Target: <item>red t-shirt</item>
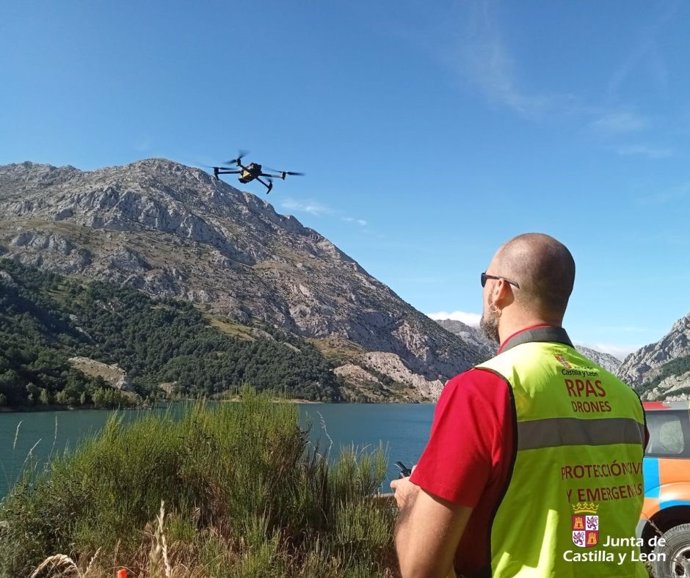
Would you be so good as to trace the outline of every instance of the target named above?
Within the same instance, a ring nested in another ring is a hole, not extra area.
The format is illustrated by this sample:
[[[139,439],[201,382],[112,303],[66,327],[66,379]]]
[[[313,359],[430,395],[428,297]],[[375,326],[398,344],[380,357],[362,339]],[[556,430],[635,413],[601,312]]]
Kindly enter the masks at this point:
[[[455,567],[458,572],[469,575],[490,566],[490,530],[495,513],[507,486],[515,458],[515,435],[516,421],[510,385],[502,378],[491,371],[475,368],[461,374],[450,380],[443,389],[435,411],[429,441],[411,477],[411,481],[433,496],[474,509],[456,552]]]

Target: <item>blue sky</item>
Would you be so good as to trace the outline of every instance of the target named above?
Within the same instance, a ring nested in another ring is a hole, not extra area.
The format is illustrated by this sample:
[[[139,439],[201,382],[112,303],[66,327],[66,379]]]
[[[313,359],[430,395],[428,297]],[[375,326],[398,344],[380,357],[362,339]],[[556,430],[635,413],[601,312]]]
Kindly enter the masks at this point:
[[[24,0],[0,6],[0,165],[28,160],[89,170],[159,156],[195,166],[218,164],[246,148],[250,159],[281,169],[304,171],[307,175],[277,183],[268,201],[323,234],[416,308],[428,314],[447,312],[469,321],[481,311],[479,276],[500,243],[517,234],[534,230],[552,234],[567,244],[576,258],[579,273],[565,324],[575,340],[618,353],[658,340],[689,310],[690,238],[687,228],[690,200],[690,44],[687,39],[690,5],[679,1],[618,0],[606,2],[398,0],[333,2],[261,0],[234,2]],[[262,186],[231,184],[263,196]]]

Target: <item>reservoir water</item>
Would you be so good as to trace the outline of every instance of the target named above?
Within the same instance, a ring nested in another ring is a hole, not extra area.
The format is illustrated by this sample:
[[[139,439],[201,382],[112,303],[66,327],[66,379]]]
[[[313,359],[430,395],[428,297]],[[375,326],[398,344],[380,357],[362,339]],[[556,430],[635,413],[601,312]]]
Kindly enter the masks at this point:
[[[388,458],[388,473],[381,490],[387,491],[389,481],[398,475],[393,462],[400,460],[410,466],[416,462],[423,449],[429,433],[434,406],[415,404],[300,404],[299,408],[302,424],[310,426],[310,438],[322,450],[330,450],[330,455],[335,458],[343,447],[355,447],[363,451],[371,451],[382,446]],[[59,411],[0,413],[0,499],[17,480],[24,465],[33,463],[41,468],[51,457],[78,446],[83,440],[98,433],[113,412],[104,410]],[[138,410],[121,411],[124,421],[134,420],[143,413]]]

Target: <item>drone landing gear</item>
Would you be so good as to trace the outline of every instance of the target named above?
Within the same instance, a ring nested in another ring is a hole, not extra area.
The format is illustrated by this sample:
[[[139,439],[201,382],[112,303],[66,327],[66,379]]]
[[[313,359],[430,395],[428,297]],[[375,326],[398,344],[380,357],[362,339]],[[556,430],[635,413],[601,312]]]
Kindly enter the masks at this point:
[[[260,178],[261,177],[256,177],[256,181],[257,180],[262,184],[267,187],[266,195],[267,194],[269,194],[272,189],[273,185],[272,181],[269,177],[268,182],[267,182]]]

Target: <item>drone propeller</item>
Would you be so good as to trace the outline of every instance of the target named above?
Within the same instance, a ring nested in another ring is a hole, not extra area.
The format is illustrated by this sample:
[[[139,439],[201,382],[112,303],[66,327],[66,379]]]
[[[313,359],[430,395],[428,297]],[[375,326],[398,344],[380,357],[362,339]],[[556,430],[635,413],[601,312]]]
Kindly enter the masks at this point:
[[[305,174],[301,172],[285,171],[276,169],[269,167],[264,167],[264,170],[270,171],[279,174],[273,175],[275,178],[279,178],[283,179],[287,176],[302,176]]]
[[[242,150],[238,151],[238,157],[230,160],[223,164],[232,165],[239,165],[241,161],[248,153],[249,152],[245,150]]]
[[[301,176],[305,173],[289,171],[285,171],[269,167],[264,166],[264,170],[270,171],[273,172],[278,173],[281,175],[281,179],[283,174],[288,175],[297,175]]]
[[[284,181],[287,176],[303,176],[304,174],[305,173],[290,171],[280,171],[279,170],[280,174],[275,177],[280,178]]]

